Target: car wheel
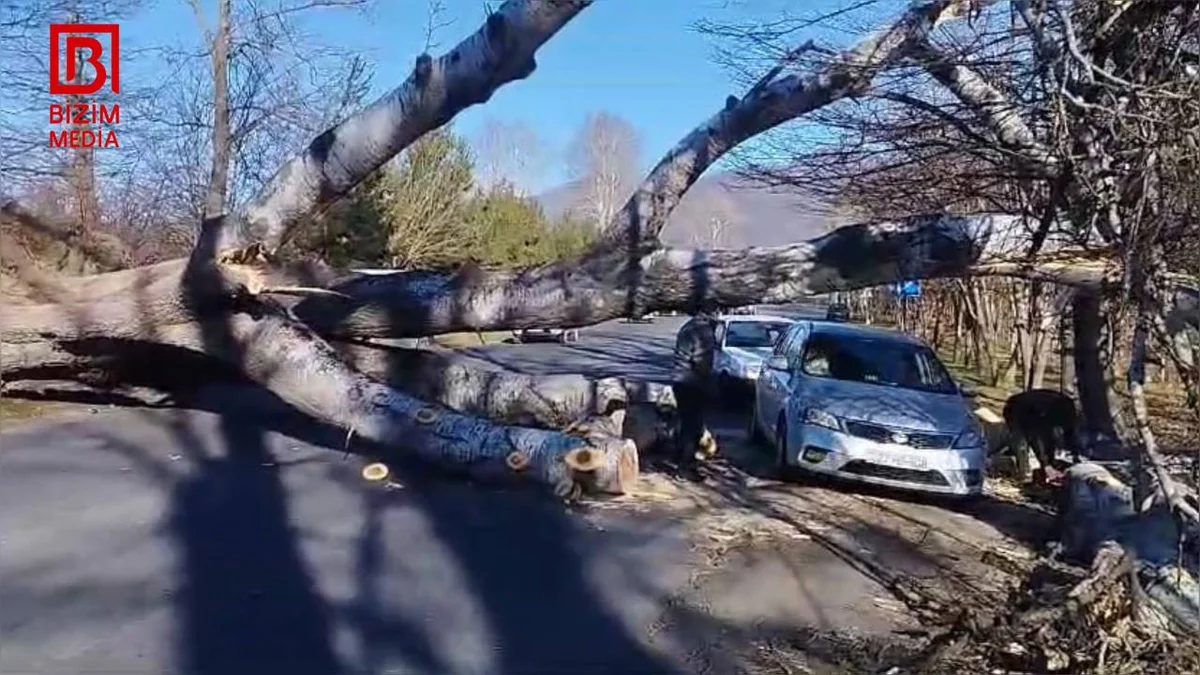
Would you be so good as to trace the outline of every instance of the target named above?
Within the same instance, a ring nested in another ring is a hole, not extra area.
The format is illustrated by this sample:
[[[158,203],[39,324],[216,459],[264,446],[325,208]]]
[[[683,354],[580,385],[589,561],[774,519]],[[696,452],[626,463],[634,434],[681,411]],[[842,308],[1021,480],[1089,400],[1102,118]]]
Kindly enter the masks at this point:
[[[734,382],[732,377],[725,371],[718,372],[716,385],[718,397],[723,401],[728,402],[732,397]]]
[[[747,431],[750,445],[755,448],[762,448],[767,447],[766,438],[759,428],[758,421],[757,401],[753,400],[751,406]]]
[[[775,474],[778,479],[784,481],[790,480],[794,475],[794,471],[787,461],[788,452],[787,451],[788,438],[787,433],[787,425],[785,419],[781,416],[776,426],[775,452]]]

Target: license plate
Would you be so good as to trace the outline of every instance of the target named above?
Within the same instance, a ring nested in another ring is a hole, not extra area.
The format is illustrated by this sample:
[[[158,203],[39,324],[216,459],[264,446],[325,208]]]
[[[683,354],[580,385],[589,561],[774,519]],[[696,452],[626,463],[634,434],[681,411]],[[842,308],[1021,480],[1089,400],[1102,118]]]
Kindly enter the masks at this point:
[[[917,470],[925,470],[929,467],[926,458],[921,456],[899,453],[871,453],[867,458],[870,462],[887,466]]]

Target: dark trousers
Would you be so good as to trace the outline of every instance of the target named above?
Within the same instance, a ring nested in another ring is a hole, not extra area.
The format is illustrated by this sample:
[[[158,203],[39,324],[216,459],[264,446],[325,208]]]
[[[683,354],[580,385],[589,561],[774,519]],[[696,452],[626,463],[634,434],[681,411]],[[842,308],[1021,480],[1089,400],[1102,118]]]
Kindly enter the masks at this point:
[[[692,382],[674,383],[673,390],[676,400],[680,426],[676,441],[676,460],[681,465],[689,465],[695,462],[695,455],[700,446],[705,426],[704,418],[708,402],[708,388],[702,383]]]

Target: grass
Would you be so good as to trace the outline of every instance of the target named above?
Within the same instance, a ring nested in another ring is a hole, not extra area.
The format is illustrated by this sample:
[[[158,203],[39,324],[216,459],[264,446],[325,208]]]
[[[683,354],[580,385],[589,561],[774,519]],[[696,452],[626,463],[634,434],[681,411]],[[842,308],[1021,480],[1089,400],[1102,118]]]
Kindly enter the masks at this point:
[[[451,349],[460,349],[476,347],[483,345],[502,343],[506,340],[513,338],[512,331],[491,331],[479,333],[470,332],[439,335],[432,338],[434,342],[440,346]]]
[[[1147,404],[1150,416],[1151,427],[1165,453],[1194,452],[1200,445],[1200,431],[1186,405],[1185,393],[1180,385],[1155,382],[1146,385]],[[938,355],[956,380],[971,385],[978,391],[977,402],[999,415],[1007,398],[1020,391],[1019,387],[1008,384],[993,385],[986,377],[964,363],[954,359],[944,350]],[[1052,355],[1043,386],[1054,389],[1059,387],[1060,377],[1057,355]],[[1123,379],[1116,383],[1117,392],[1124,395],[1127,390]]]
[[[36,418],[64,410],[67,404],[54,402],[0,397],[0,428],[10,426],[18,422]]]

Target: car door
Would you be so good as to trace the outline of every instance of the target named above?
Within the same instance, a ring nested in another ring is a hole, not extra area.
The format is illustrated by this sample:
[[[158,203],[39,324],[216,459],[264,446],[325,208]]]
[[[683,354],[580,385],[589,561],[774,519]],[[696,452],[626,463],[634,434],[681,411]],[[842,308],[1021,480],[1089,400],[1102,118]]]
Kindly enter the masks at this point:
[[[724,352],[723,345],[728,323],[719,320],[714,327],[714,347],[712,357],[711,372],[717,375],[728,369],[727,356]]]
[[[755,409],[760,429],[770,438],[774,439],[778,416],[786,402],[792,377],[790,367],[786,370],[777,370],[764,367],[760,374],[756,391],[757,395]],[[794,351],[794,346],[807,330],[804,324],[796,323],[776,345],[772,355],[786,357]]]
[[[788,361],[788,375],[785,387],[785,397],[780,406],[784,410],[789,420],[797,419],[803,408],[811,403],[804,386],[807,377],[802,370],[803,354],[811,332],[809,324],[804,324],[802,328],[795,333],[793,340],[789,342],[785,355]]]

